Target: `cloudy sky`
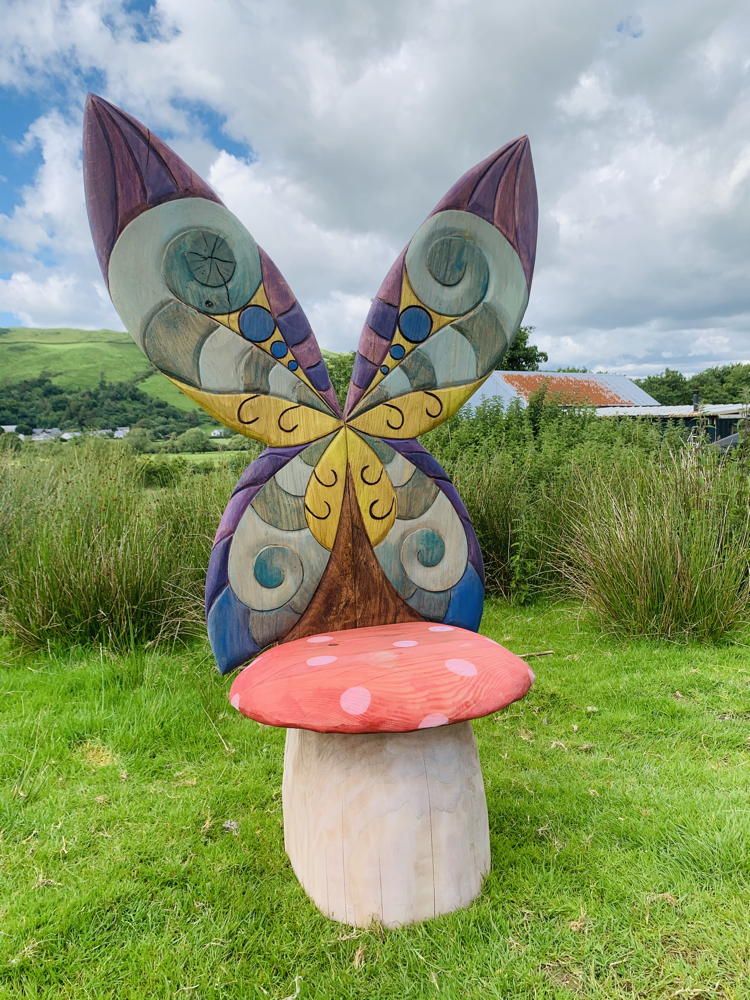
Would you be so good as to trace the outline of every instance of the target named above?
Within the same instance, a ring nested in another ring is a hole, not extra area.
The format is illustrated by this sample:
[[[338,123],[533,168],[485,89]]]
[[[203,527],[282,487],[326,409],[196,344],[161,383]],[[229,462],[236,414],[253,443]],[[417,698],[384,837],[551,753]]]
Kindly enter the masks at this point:
[[[0,325],[122,328],[103,287],[88,233],[81,178],[80,131],[84,94],[92,89],[134,114],[166,139],[218,192],[283,270],[312,321],[322,347],[353,350],[370,301],[393,258],[451,183],[477,161],[522,132],[530,135],[540,200],[540,234],[535,281],[526,318],[554,367],[572,365],[642,375],[671,366],[690,372],[718,363],[750,359],[750,10],[747,0],[523,0],[175,0],[0,0]]]

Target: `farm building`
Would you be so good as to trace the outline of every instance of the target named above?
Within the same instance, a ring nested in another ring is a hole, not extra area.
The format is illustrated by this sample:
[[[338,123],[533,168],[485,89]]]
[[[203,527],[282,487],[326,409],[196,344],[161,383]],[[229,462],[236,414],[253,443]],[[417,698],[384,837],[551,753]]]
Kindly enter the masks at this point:
[[[595,407],[596,415],[602,417],[638,417],[669,421],[681,421],[689,428],[699,425],[707,430],[712,440],[718,441],[734,433],[740,420],[750,417],[750,407],[742,403],[719,404],[664,406],[623,375],[587,373],[497,371],[492,373],[467,406],[473,408],[490,399],[500,399],[505,406],[517,400],[524,407],[533,393],[545,388],[547,397],[564,405]]]
[[[499,398],[506,406],[516,400],[523,406],[527,404],[530,396],[544,388],[548,398],[567,405],[606,407],[658,406],[658,402],[624,375],[585,373],[496,371],[490,375],[483,385],[474,395],[471,405],[476,406],[492,398]]]
[[[749,419],[750,409],[746,404],[735,403],[731,404],[700,404],[697,409],[693,406],[601,406],[596,408],[597,415],[603,417],[635,416],[666,421],[679,421],[691,428],[699,425],[706,430],[712,440],[717,441],[724,439],[736,432],[740,421]]]

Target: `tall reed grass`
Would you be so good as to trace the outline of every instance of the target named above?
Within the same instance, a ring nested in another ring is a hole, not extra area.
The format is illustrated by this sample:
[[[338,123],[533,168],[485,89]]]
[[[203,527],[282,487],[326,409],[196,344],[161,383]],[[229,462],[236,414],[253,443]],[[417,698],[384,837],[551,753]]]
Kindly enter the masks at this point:
[[[101,440],[40,454],[27,450],[0,465],[0,627],[24,644],[34,647],[95,642],[119,649],[141,644],[183,638],[202,630],[201,595],[212,535],[237,475],[225,468],[211,469],[165,488],[146,488],[148,459],[135,456],[118,443]]]
[[[568,501],[565,528],[561,538],[560,572],[570,592],[591,607],[608,630],[632,636],[662,637],[674,640],[718,639],[750,625],[750,513],[747,471],[738,463],[722,461],[712,454],[685,448],[655,464],[636,454],[592,477],[585,469],[577,470],[571,480],[572,494]]]
[[[461,417],[429,434],[426,444],[454,479],[473,520],[485,558],[488,589],[520,604],[541,597],[576,597],[596,612],[605,628],[631,635],[662,636],[672,640],[714,638],[742,630],[750,618],[748,555],[750,551],[750,476],[742,453],[722,458],[709,450],[688,445],[679,431],[639,421],[611,421],[536,403],[526,410],[485,406],[473,417]],[[203,582],[215,528],[238,475],[253,454],[229,454],[202,466],[181,458],[134,455],[119,442],[93,441],[77,446],[34,448],[0,455],[0,628],[28,646],[98,642],[117,649],[205,634],[202,609]]]

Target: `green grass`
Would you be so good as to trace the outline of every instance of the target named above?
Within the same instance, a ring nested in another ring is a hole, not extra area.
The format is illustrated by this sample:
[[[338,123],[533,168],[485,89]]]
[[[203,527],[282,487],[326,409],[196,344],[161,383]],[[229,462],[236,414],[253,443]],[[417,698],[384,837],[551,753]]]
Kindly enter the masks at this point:
[[[164,377],[156,373],[128,332],[103,330],[8,328],[5,333],[0,329],[0,370],[2,381],[15,382],[46,375],[62,386],[72,389],[92,388],[97,385],[102,375],[110,382],[136,382],[143,391],[183,410],[195,410],[200,409]]]
[[[102,374],[111,382],[131,381],[151,370],[150,364],[127,332],[103,330],[46,329],[12,328],[0,336],[0,368],[3,380],[14,382],[46,374],[65,387],[74,388],[90,388],[97,384]]]
[[[592,630],[574,606],[521,608],[489,601],[482,629],[520,654],[551,649],[555,654],[531,660],[539,679],[526,700],[476,725],[487,790],[494,864],[481,898],[466,911],[399,931],[353,931],[322,918],[298,886],[283,852],[280,797],[283,733],[243,720],[226,705],[227,680],[214,673],[204,645],[174,654],[141,652],[122,657],[95,651],[24,657],[6,651],[0,690],[2,804],[0,814],[0,996],[12,998],[286,998],[477,998],[675,998],[744,998],[750,996],[750,812],[748,802],[750,652],[744,647],[616,641]]]

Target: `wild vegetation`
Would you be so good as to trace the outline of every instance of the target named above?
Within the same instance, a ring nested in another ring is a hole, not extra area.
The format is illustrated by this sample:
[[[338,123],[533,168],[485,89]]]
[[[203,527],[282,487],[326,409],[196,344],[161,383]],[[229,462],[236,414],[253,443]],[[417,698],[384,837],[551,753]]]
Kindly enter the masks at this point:
[[[196,409],[182,410],[144,392],[131,382],[110,382],[103,378],[93,387],[80,389],[65,388],[48,377],[41,377],[3,384],[0,402],[0,424],[17,426],[17,434],[30,434],[33,427],[73,430],[113,429],[119,426],[139,426],[161,437],[178,434],[204,423],[216,426],[206,412]]]
[[[742,446],[729,456],[685,441],[679,428],[662,429],[650,422],[602,420],[549,404],[540,396],[526,409],[485,405],[473,416],[462,416],[430,433],[425,444],[451,474],[470,512],[485,557],[488,591],[518,603],[576,597],[597,617],[602,627],[622,634],[665,637],[672,640],[713,639],[742,635],[749,622],[750,492],[747,451]],[[77,445],[25,447],[20,451],[0,450],[0,616],[7,632],[32,647],[93,641],[119,648],[185,637],[200,631],[203,577],[215,528],[239,472],[259,450],[251,441],[247,452],[212,456],[217,460],[200,464],[176,458],[138,454],[128,443],[94,440]],[[195,427],[181,437],[204,433]]]

